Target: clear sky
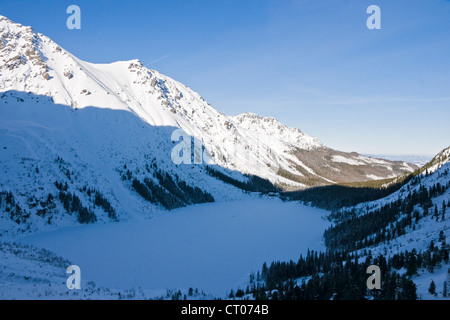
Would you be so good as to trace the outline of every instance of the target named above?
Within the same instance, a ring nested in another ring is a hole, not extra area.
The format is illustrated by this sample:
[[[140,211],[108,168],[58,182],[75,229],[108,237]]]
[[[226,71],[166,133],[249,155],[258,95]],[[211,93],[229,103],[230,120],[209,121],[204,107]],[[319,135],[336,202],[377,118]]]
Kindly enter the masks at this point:
[[[446,0],[170,0],[115,1],[89,0],[84,1],[0,0],[0,14],[18,23],[31,26],[83,60],[104,63],[138,58],[145,64],[187,85],[199,93],[217,109],[229,115],[234,115],[248,111],[275,118],[318,138],[330,147],[346,151],[375,154],[416,154],[431,155],[450,145],[450,1]],[[81,30],[66,29],[66,7],[76,3],[81,9]],[[366,27],[367,7],[374,4],[381,8],[381,30],[370,30]]]

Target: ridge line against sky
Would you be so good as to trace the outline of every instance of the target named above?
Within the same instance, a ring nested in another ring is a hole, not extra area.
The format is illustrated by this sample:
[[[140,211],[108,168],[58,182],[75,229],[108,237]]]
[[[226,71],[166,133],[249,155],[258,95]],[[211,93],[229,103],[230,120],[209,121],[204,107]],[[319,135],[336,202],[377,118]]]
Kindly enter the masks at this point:
[[[450,82],[450,36],[450,0],[401,0],[397,1],[379,0],[313,1],[203,0],[133,1],[95,1],[3,0],[0,13],[15,22],[32,26],[34,30],[46,35],[80,59],[95,63],[106,63],[122,60],[140,59],[142,63],[187,85],[200,94],[217,109],[229,115],[252,112],[265,116],[273,116],[286,125],[298,128],[310,135],[317,137],[328,146],[339,150],[375,154],[434,155],[449,145],[450,92],[447,87]],[[81,8],[81,30],[70,30],[66,28],[67,6],[75,4]],[[381,9],[381,30],[370,30],[366,28],[367,6],[377,4]]]

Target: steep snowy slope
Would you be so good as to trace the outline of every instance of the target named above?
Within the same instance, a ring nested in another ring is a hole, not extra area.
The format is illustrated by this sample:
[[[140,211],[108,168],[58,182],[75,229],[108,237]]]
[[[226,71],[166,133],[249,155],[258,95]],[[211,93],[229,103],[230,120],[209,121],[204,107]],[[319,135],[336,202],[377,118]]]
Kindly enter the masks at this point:
[[[74,109],[93,107],[128,111],[138,116],[151,126],[168,126],[181,129],[189,135],[194,136],[202,142],[214,162],[218,165],[245,173],[255,174],[287,188],[294,188],[338,182],[360,181],[390,177],[412,171],[416,167],[402,162],[380,161],[369,158],[362,159],[356,154],[341,153],[327,148],[319,141],[296,129],[286,127],[274,119],[259,117],[253,114],[245,114],[234,117],[227,116],[215,110],[199,95],[180,83],[153,70],[148,70],[137,60],[119,62],[108,64],[93,64],[79,60],[42,34],[36,33],[30,28],[12,22],[0,15],[0,58],[3,62],[0,69],[0,92],[12,90],[28,92],[51,97],[54,103],[70,106]]]
[[[26,232],[41,228],[78,222],[89,222],[93,219],[100,221],[135,219],[144,218],[165,208],[173,208],[189,204],[210,201],[208,194],[217,201],[241,199],[245,196],[241,190],[220,181],[205,173],[205,167],[196,165],[174,165],[170,157],[172,143],[168,143],[174,127],[153,127],[126,111],[95,108],[86,108],[76,111],[66,106],[54,104],[49,97],[17,92],[1,93],[0,108],[0,213],[0,235],[13,235],[19,230]],[[147,197],[141,192],[143,187],[153,197]],[[81,217],[82,207],[90,210]]]

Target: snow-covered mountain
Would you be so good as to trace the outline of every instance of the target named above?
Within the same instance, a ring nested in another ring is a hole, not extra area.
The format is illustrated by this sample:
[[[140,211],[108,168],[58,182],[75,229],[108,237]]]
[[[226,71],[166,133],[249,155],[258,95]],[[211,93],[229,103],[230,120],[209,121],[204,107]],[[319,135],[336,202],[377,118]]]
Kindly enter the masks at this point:
[[[2,224],[2,231],[12,233],[18,228],[23,231],[29,230],[30,226],[63,224],[68,222],[57,212],[67,212],[69,220],[82,222],[122,219],[190,204],[210,201],[238,199],[243,197],[242,185],[250,181],[246,174],[260,176],[285,189],[293,189],[339,182],[351,182],[392,177],[413,171],[416,167],[405,162],[396,162],[362,156],[356,153],[345,153],[327,148],[318,139],[311,137],[297,129],[287,127],[276,120],[248,113],[236,116],[228,116],[216,110],[199,95],[186,86],[154,70],[146,69],[139,60],[123,61],[107,64],[94,64],[80,60],[43,35],[0,16],[0,179],[0,208],[9,214],[1,217],[9,221]],[[216,173],[212,175],[203,164],[175,164],[171,158],[174,148],[180,145],[178,138],[179,129],[201,142]],[[218,180],[218,173],[227,174]]]
[[[314,178],[321,183],[359,181],[391,177],[411,170],[415,167],[402,162],[381,161],[360,157],[355,154],[339,154],[325,147],[318,139],[311,137],[297,129],[286,127],[273,118],[266,118],[247,113],[233,117],[227,116],[214,109],[199,95],[180,83],[153,70],[149,70],[142,65],[139,60],[125,61],[108,64],[94,64],[82,61],[63,49],[47,37],[19,24],[13,23],[4,17],[0,17],[1,38],[0,49],[0,57],[3,61],[1,72],[0,91],[17,90],[51,97],[54,103],[70,106],[74,109],[93,107],[128,111],[138,116],[147,123],[153,126],[168,126],[182,129],[187,133],[200,139],[218,165],[241,172],[255,174],[279,183],[302,187],[311,185],[308,178]],[[310,158],[310,152],[321,151],[317,157],[327,158],[316,168],[304,162]],[[342,171],[342,164],[350,164],[342,174],[333,174]],[[279,168],[290,173],[279,175]],[[303,155],[301,151],[307,151],[309,155]],[[355,171],[365,172],[357,175]]]

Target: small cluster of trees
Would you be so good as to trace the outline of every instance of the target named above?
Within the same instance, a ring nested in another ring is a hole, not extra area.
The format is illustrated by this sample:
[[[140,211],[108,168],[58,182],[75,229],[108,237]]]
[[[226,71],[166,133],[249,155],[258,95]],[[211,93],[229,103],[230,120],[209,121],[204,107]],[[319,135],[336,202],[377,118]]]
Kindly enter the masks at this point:
[[[428,292],[433,295],[437,296],[436,287],[436,285],[434,281],[432,280],[429,287]],[[443,286],[442,296],[444,297],[448,297],[448,288],[447,281],[444,281]],[[450,271],[449,272],[450,274]]]
[[[74,212],[77,212],[79,216],[77,220],[81,223],[88,223],[97,221],[97,217],[95,215],[93,211],[88,208],[82,206],[81,201],[78,196],[74,193],[68,192],[68,186],[67,182],[63,183],[61,182],[55,181],[55,185],[59,192],[58,198],[62,203],[67,212],[70,214]],[[115,208],[111,204],[107,198],[99,191],[91,188],[84,185],[79,191],[86,194],[93,203],[94,207],[97,206],[103,209],[107,213],[109,218],[117,222],[117,214]]]
[[[29,218],[30,214],[21,208],[17,202],[16,204],[15,198],[12,192],[8,191],[10,192],[0,192],[0,209],[4,207],[4,211],[9,214],[10,219],[16,223],[19,224],[24,223]]]
[[[95,206],[99,206],[100,207],[107,213],[109,218],[115,221],[117,221],[117,216],[116,211],[112,206],[108,199],[103,196],[100,192],[96,191],[95,193],[94,204]]]
[[[63,191],[66,192],[68,190],[68,186],[67,182],[63,183],[61,182],[55,181],[55,185],[56,187],[59,191]]]
[[[41,217],[43,218],[46,217],[50,210],[54,209],[56,206],[54,199],[54,196],[50,193],[48,193],[46,200],[43,200],[39,202],[41,208],[37,209],[36,214]],[[47,221],[50,225],[52,217],[50,216]]]
[[[412,276],[417,274],[418,270],[425,269],[430,272],[433,272],[436,267],[442,263],[449,264],[449,256],[450,248],[446,241],[443,231],[441,231],[439,236],[440,246],[435,245],[433,241],[432,241],[427,249],[422,252],[418,252],[414,249],[410,252],[407,251],[396,254],[394,254],[390,260],[391,266],[396,269],[406,268],[406,274]]]
[[[55,162],[58,163],[58,166],[62,173],[63,172],[65,174],[69,181],[72,181],[71,173],[69,169],[66,168],[67,164],[63,159],[62,157],[58,156]]]
[[[97,221],[97,217],[93,211],[83,206],[81,201],[78,196],[74,193],[68,192],[66,186],[59,182],[55,182],[55,184],[59,190],[58,198],[61,202],[65,210],[70,214],[77,213],[78,217],[77,218],[78,222],[83,223],[91,223]]]
[[[80,192],[82,192],[86,193],[89,197],[89,198],[94,197],[93,201],[94,205],[94,207],[96,206],[100,207],[107,213],[109,218],[115,221],[117,221],[117,215],[116,211],[107,198],[103,196],[103,194],[99,191],[95,189],[91,189],[85,185],[80,190]]]
[[[154,168],[153,172],[153,176],[157,182],[146,176],[143,181],[132,177],[132,188],[142,197],[146,200],[154,204],[162,205],[166,209],[170,210],[192,204],[211,202],[215,202],[213,196],[200,188],[191,186],[174,174],[174,178],[168,173]]]
[[[189,185],[184,181],[179,178],[175,173],[174,178],[169,174],[167,172],[163,172],[159,170],[154,171],[154,175],[157,179],[162,187],[163,187],[170,193],[177,198],[182,202],[186,204],[196,204],[210,202],[214,202],[214,199],[211,194],[208,193],[195,186],[193,187]]]

